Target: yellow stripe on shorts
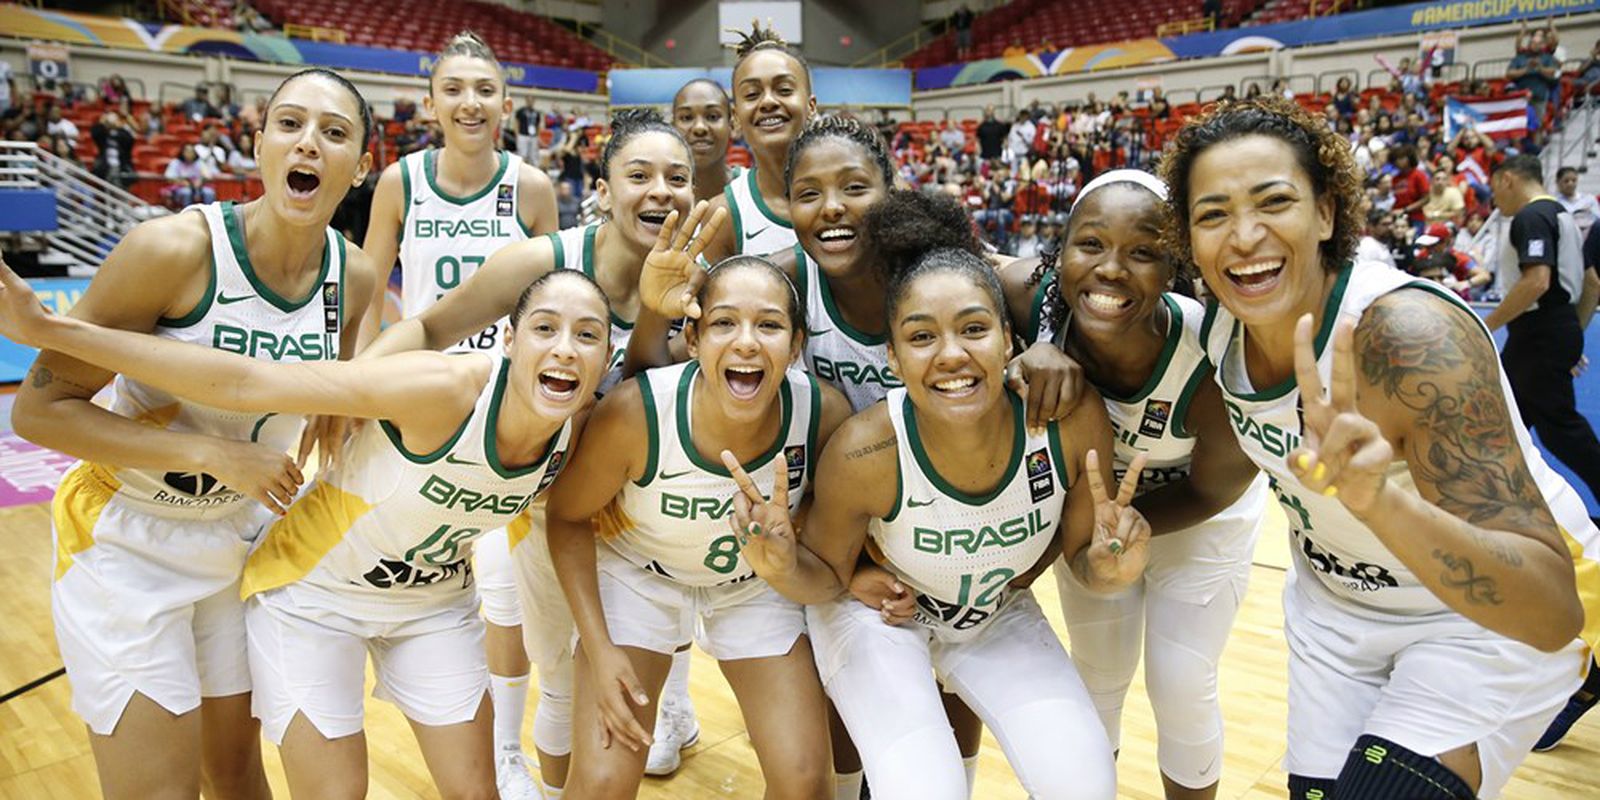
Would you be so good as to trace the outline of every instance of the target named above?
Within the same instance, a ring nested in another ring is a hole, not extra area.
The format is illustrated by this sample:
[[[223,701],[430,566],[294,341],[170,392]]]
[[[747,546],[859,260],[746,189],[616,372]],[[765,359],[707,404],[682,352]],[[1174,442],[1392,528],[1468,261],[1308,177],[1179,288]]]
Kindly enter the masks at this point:
[[[305,577],[343,538],[359,519],[373,508],[357,495],[349,493],[325,481],[318,481],[308,493],[296,501],[285,516],[269,527],[261,545],[248,559],[243,574],[240,593],[245,600],[254,594],[283,586]]]
[[[1585,617],[1584,625],[1579,637],[1593,650],[1600,651],[1600,562],[1585,555],[1583,545],[1564,528],[1557,526],[1573,560],[1576,576],[1576,585]]]
[[[72,565],[74,555],[94,545],[94,531],[102,511],[121,486],[109,468],[89,462],[80,462],[64,476],[54,495],[52,503],[52,521],[55,529],[56,553],[53,580],[59,580]]]

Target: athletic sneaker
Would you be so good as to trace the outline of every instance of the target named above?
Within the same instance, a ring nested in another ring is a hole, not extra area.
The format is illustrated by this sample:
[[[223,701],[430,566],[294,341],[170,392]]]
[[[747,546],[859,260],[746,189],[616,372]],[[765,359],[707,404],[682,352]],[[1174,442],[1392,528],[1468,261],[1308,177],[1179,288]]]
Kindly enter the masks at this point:
[[[496,783],[501,800],[541,800],[542,794],[538,783],[531,775],[527,760],[518,745],[502,749],[496,759]]]
[[[653,776],[665,776],[674,773],[681,765],[681,750],[686,749],[697,743],[700,731],[692,703],[685,698],[677,701],[663,700],[657,715],[652,744],[649,749],[645,774]]]
[[[1533,752],[1544,752],[1554,749],[1577,721],[1600,701],[1600,661],[1592,661],[1585,683],[1569,700],[1538,741],[1533,748]]]

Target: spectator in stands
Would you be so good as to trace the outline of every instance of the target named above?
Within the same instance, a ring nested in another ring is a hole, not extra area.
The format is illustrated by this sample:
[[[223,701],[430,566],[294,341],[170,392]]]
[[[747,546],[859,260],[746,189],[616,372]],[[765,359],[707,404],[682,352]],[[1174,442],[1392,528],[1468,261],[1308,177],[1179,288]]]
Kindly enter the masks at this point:
[[[1018,235],[1013,238],[1010,251],[1005,251],[1019,258],[1033,258],[1039,255],[1042,243],[1038,233],[1038,218],[1033,215],[1027,215],[1021,218]]]
[[[976,132],[979,148],[979,155],[983,160],[991,162],[1002,157],[1002,150],[1005,144],[1009,128],[1007,124],[997,119],[994,105],[990,104],[985,108],[983,118],[977,127]]]
[[[1229,84],[1224,87],[1222,95],[1218,99],[1218,103],[1224,103],[1233,102],[1238,99],[1236,89],[1233,84]],[[1259,92],[1259,88],[1256,90]]]
[[[974,219],[981,230],[990,235],[990,240],[1004,252],[1009,242],[1014,215],[1011,207],[1015,196],[1016,186],[1010,175],[1009,168],[1002,164],[995,167],[993,178],[979,178],[978,207],[973,214]]]
[[[1246,102],[1252,101],[1261,96],[1262,90],[1257,82],[1251,81],[1246,88],[1244,98]]]
[[[581,221],[581,202],[573,191],[573,184],[564,180],[555,183],[558,215],[558,225],[560,230],[565,230],[577,227]]]
[[[1423,208],[1429,196],[1430,184],[1427,174],[1418,167],[1417,153],[1414,147],[1402,146],[1393,153],[1391,160],[1395,168],[1394,183],[1395,208],[1405,212],[1414,228],[1420,228],[1423,222]]]
[[[1002,58],[1008,58],[1025,56],[1028,52],[1022,41],[1020,34],[1013,37],[1012,42],[1002,51]]]
[[[213,175],[221,173],[228,163],[231,150],[226,144],[216,123],[208,123],[203,127],[198,143],[194,144],[198,159],[203,169]]]
[[[1556,198],[1572,216],[1581,236],[1587,236],[1589,230],[1600,217],[1600,203],[1593,194],[1578,192],[1579,175],[1576,168],[1567,166],[1559,168],[1556,178]]]
[[[11,109],[13,93],[12,67],[8,61],[0,59],[0,116],[7,115]]]
[[[525,98],[524,105],[515,112],[514,121],[517,139],[517,153],[527,164],[538,165],[539,134],[543,127],[543,115],[534,106],[534,97],[528,94]]]
[[[1368,261],[1380,261],[1394,268],[1396,260],[1388,242],[1393,238],[1389,222],[1390,215],[1382,209],[1369,207],[1366,213],[1366,225],[1356,247],[1355,258],[1356,263]]]
[[[957,55],[958,60],[965,60],[969,59],[972,43],[972,26],[975,16],[968,4],[964,3],[952,14],[951,23],[956,33]]]
[[[259,132],[264,118],[267,100],[266,95],[258,95],[254,102],[244,105],[240,110],[238,116],[242,129]]]
[[[196,85],[194,96],[184,101],[179,107],[180,113],[191,120],[198,121],[202,119],[220,117],[219,111],[210,101],[208,85],[202,83]]]
[[[416,116],[416,106],[415,101],[404,97],[397,97],[394,101],[394,108],[393,121],[408,125]]]
[[[220,96],[217,104],[218,116],[230,123],[237,118],[241,110],[240,106],[234,99],[232,86],[224,83],[220,88]]]
[[[1436,168],[1432,174],[1428,195],[1422,209],[1424,220],[1431,225],[1437,223],[1460,224],[1465,210],[1465,201],[1461,192],[1451,183],[1449,174],[1442,169]]]
[[[259,168],[254,155],[254,134],[247,132],[240,135],[238,141],[238,148],[231,151],[228,155],[226,163],[227,171],[238,176],[251,176],[257,174]]]
[[[586,138],[580,135],[570,135],[564,139],[562,146],[557,152],[560,163],[560,182],[568,185],[573,196],[581,200],[584,193],[585,175],[580,150]]]
[[[1596,85],[1600,83],[1600,39],[1597,39],[1587,60],[1580,66],[1574,79],[1575,90],[1586,99],[1589,94],[1594,92]]]
[[[52,105],[48,112],[48,121],[46,127],[46,134],[52,137],[61,137],[74,142],[79,138],[79,130],[73,122],[63,116],[60,106]]]
[[[85,167],[76,152],[75,142],[64,138],[57,138],[53,140],[52,149],[53,154],[62,159],[67,161],[74,166],[81,167]]]
[[[235,15],[239,30],[245,33],[270,31],[274,28],[272,22],[248,3],[241,0],[236,6]]]
[[[1359,102],[1359,96],[1355,93],[1351,79],[1347,77],[1340,77],[1336,83],[1332,98],[1332,104],[1341,116],[1349,118],[1355,115]]]
[[[1542,29],[1536,29],[1531,34],[1528,47],[1516,53],[1507,68],[1505,76],[1516,88],[1529,92],[1529,115],[1530,131],[1538,131],[1549,114],[1548,106],[1553,93],[1559,93],[1559,63],[1546,48],[1546,32]]]
[[[1007,154],[1008,160],[1020,170],[1023,165],[1027,164],[1031,153],[1037,129],[1029,112],[1025,109],[1018,112],[1016,119],[1010,129],[1008,136],[1008,149]]]
[[[169,161],[164,175],[170,182],[167,193],[172,207],[181,209],[195,203],[210,203],[215,201],[215,190],[209,183],[215,173],[209,171],[199,159],[194,143],[184,143],[179,156]]]
[[[1202,0],[1201,5],[1201,15],[1209,24],[1211,30],[1221,29],[1222,25],[1223,4],[1221,0]]]
[[[1509,158],[1492,173],[1493,198],[1500,213],[1510,219],[1510,256],[1504,258],[1506,296],[1484,321],[1492,331],[1506,326],[1508,333],[1501,360],[1524,421],[1539,437],[1545,449],[1572,470],[1596,496],[1600,496],[1600,445],[1589,422],[1576,410],[1572,371],[1583,355],[1584,332],[1578,323],[1577,305],[1585,294],[1591,304],[1600,285],[1600,276],[1586,268],[1574,223],[1561,205],[1545,195],[1539,158],[1524,154]]]
[[[1149,115],[1151,119],[1170,119],[1172,111],[1170,104],[1162,91],[1158,88],[1153,90],[1149,106]]]
[[[1394,192],[1392,175],[1382,174],[1377,179],[1369,199],[1369,203],[1374,210],[1387,214],[1394,212],[1397,201]]]
[[[132,160],[132,156],[135,134],[116,111],[106,111],[91,129],[91,138],[95,142],[98,152],[93,171],[98,177],[126,188],[136,177]]]
[[[966,136],[959,123],[953,124],[947,120],[941,123],[941,129],[939,139],[941,144],[951,152],[960,152],[966,145]]]
[[[119,104],[123,98],[131,97],[124,78],[118,74],[113,74],[99,82],[99,93],[103,102],[114,107]]]
[[[1286,78],[1279,77],[1275,80],[1272,86],[1272,93],[1283,97],[1288,100],[1295,101],[1295,93],[1290,87]]]

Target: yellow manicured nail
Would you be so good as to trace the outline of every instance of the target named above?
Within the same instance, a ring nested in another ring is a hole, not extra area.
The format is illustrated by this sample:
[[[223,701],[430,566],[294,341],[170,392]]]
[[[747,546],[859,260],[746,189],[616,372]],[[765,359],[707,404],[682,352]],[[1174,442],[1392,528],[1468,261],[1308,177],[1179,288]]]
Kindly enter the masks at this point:
[[[1303,453],[1298,456],[1296,463],[1297,466],[1302,472],[1309,468],[1309,455],[1304,453]]]
[[[1324,463],[1318,463],[1312,475],[1313,480],[1319,481],[1324,479],[1327,471]]]
[[[1337,486],[1330,485],[1323,490],[1324,496],[1333,497],[1338,494]]]

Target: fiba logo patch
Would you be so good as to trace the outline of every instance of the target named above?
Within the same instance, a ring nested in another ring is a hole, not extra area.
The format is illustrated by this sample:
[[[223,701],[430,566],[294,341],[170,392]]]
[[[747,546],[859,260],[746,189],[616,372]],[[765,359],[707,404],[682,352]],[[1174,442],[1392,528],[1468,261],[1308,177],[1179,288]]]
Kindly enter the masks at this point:
[[[1171,415],[1172,405],[1171,401],[1157,400],[1149,400],[1146,404],[1139,427],[1139,433],[1144,436],[1159,437],[1165,433]]]
[[[802,483],[806,466],[806,448],[801,445],[785,447],[785,464],[787,469],[788,489],[793,490],[798,489]]]
[[[537,487],[534,494],[542,493],[558,476],[564,464],[565,451],[561,450],[551,454],[548,466]]]
[[[1025,464],[1032,501],[1036,503],[1041,502],[1052,495],[1054,491],[1054,486],[1050,460],[1046,450],[1042,448],[1029,453],[1025,458]]]
[[[192,497],[204,497],[223,493],[229,490],[217,478],[207,473],[199,472],[167,472],[163,477],[163,482],[172,489]]]
[[[512,216],[514,212],[513,186],[506,184],[502,184],[497,187],[496,212],[497,216]]]

